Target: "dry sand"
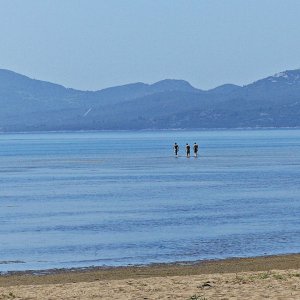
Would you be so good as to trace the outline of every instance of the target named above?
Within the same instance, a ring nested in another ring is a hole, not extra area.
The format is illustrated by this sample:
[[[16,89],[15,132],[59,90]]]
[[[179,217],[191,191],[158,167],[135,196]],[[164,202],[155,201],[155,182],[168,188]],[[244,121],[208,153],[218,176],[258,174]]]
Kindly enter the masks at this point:
[[[55,271],[45,275],[35,275],[28,272],[0,276],[0,299],[108,299],[192,299],[197,300],[224,299],[300,299],[300,255],[286,255],[280,256],[202,262],[192,265],[182,265],[176,264],[156,265],[145,267],[135,267],[113,268],[106,269],[98,268],[83,270]]]

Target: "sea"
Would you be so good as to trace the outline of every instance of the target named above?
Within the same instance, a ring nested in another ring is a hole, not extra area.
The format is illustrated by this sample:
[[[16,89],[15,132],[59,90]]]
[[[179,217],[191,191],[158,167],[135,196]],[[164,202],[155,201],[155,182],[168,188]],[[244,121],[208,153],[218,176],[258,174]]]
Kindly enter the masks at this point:
[[[300,129],[295,129],[260,130],[132,131],[18,133],[0,133],[0,272],[105,266],[147,265],[154,263],[191,263],[204,260],[284,254],[300,252]],[[198,158],[185,156],[185,143],[200,145]],[[179,157],[175,157],[173,151],[174,141],[180,145]]]

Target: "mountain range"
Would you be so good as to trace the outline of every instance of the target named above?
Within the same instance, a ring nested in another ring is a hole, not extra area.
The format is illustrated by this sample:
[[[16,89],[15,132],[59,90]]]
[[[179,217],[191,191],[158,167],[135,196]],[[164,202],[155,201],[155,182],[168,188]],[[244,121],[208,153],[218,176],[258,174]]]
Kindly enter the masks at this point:
[[[226,84],[210,90],[203,90],[195,88],[186,81],[182,80],[163,80],[153,84],[136,83],[104,89],[97,91],[83,91],[64,87],[60,85],[33,79],[8,70],[0,69],[0,132],[27,131],[80,130],[107,130],[172,129],[227,128],[300,127],[300,69],[281,72],[244,86]]]

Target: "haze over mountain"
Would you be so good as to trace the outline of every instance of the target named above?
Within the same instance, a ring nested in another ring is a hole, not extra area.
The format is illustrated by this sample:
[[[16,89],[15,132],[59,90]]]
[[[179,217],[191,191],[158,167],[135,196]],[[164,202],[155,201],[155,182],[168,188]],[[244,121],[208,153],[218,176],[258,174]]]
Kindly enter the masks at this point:
[[[187,82],[183,80],[164,80],[153,84],[137,83],[114,87],[96,91],[82,91],[68,88],[55,84],[29,78],[11,71],[1,69],[0,74],[0,131],[4,132],[17,131],[72,130],[134,129],[221,128],[272,127],[295,127],[300,126],[300,70],[285,71],[257,81],[242,87],[231,84],[226,84],[207,91],[194,88]]]

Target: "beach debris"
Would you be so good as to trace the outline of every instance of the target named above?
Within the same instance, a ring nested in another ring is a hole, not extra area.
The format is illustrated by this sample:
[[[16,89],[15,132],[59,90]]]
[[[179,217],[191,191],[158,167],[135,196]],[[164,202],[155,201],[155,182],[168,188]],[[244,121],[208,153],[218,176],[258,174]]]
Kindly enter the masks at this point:
[[[16,297],[16,295],[12,292],[8,293],[10,294],[2,294],[0,295],[0,299],[7,299],[7,300],[11,299],[15,299]]]
[[[201,296],[194,294],[196,295],[191,296],[188,300],[206,300],[208,299],[203,296]]]
[[[213,287],[213,286],[211,281],[207,281],[202,284],[197,286],[199,288],[204,289],[208,289],[212,287]]]

